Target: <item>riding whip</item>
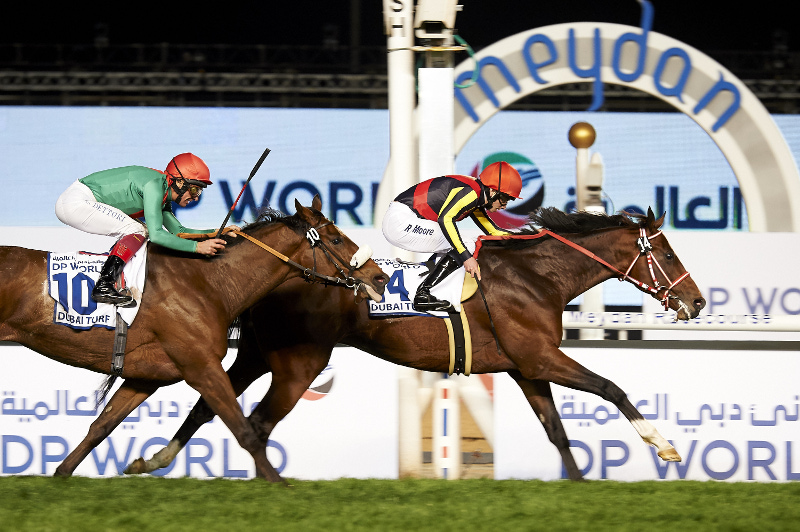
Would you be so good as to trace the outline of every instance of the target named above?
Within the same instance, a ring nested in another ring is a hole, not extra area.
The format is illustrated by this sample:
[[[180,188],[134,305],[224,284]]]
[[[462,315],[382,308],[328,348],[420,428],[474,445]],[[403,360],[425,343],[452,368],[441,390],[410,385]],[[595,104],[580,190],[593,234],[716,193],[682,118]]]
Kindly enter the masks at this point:
[[[498,355],[502,356],[498,337],[494,325],[493,321],[485,295],[482,286],[481,281],[476,277],[477,284],[486,308],[489,319],[490,325],[495,341],[497,349]]]
[[[221,235],[226,223],[227,223],[235,208],[245,189],[260,167],[265,159],[271,151],[269,148],[266,148],[262,155],[254,167],[236,199],[234,202],[216,234],[217,237]]]

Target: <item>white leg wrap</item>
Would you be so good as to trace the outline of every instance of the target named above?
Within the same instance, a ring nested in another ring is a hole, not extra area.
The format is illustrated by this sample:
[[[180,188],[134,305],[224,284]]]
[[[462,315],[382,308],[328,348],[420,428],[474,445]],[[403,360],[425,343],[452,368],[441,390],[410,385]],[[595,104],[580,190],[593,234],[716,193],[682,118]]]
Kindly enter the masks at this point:
[[[146,461],[145,472],[148,473],[167,466],[173,461],[179,452],[181,450],[177,441],[175,440],[171,440],[168,445],[156,453],[151,459]]]
[[[644,419],[631,420],[631,423],[645,443],[652,445],[657,449],[659,457],[667,461],[681,461],[679,454],[669,442],[658,433],[654,426]]]

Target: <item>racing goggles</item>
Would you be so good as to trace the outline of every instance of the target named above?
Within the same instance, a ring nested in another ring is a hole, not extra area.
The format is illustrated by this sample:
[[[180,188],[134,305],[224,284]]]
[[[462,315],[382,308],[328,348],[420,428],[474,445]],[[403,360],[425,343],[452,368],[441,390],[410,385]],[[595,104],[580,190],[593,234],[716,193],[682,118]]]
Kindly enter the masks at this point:
[[[508,194],[501,192],[497,192],[491,197],[490,203],[492,203],[499,200],[502,206],[504,206],[511,200],[515,199],[514,197]]]
[[[199,198],[203,190],[206,186],[206,184],[199,181],[193,180],[188,180],[184,179],[185,183],[185,188],[189,193],[191,197],[196,199]]]

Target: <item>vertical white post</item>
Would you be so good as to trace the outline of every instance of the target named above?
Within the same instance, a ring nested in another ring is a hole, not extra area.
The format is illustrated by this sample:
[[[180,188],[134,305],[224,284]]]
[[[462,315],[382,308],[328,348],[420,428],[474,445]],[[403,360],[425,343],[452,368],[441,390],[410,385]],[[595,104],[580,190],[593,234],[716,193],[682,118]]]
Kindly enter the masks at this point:
[[[454,173],[454,68],[420,68],[418,72],[419,88],[419,100],[417,116],[419,127],[419,171],[420,181]]]
[[[390,144],[390,159],[387,173],[381,183],[375,207],[374,218],[376,226],[380,227],[385,211],[392,199],[418,181],[416,161],[416,140],[414,122],[416,87],[414,68],[414,53],[413,0],[384,0],[384,18],[387,37],[388,100]],[[395,250],[401,258],[409,258],[408,252],[401,250]]]
[[[419,124],[419,174],[420,181],[454,173],[454,69],[447,67],[430,67],[418,69],[419,90],[417,119]],[[457,382],[451,379],[442,379],[434,386],[434,401],[432,410],[433,422],[433,446],[432,451],[435,476],[439,478],[456,479],[460,478],[461,463],[460,438],[460,420]],[[449,397],[442,399],[442,394]]]
[[[435,477],[451,480],[456,480],[460,478],[462,461],[460,429],[460,404],[458,394],[458,387],[452,379],[441,379],[434,384],[433,412],[432,459]]]
[[[578,122],[571,127],[568,137],[570,142],[576,149],[576,204],[578,210],[590,212],[604,212],[604,207],[600,198],[603,175],[603,166],[601,156],[597,153],[593,154],[590,162],[589,149],[594,142],[596,135],[594,128],[589,124],[584,122]],[[602,284],[583,292],[580,310],[584,312],[601,312],[605,310]],[[601,329],[580,329],[580,338],[586,340],[602,340],[605,332]]]
[[[416,90],[416,82],[414,74],[414,55],[413,0],[384,0],[384,17],[387,40],[388,96],[390,140],[390,159],[387,173],[380,187],[374,214],[375,225],[379,228],[386,210],[392,199],[418,181],[416,161],[416,140],[414,128],[414,117]],[[418,377],[416,370],[402,368],[399,375],[399,451],[398,464],[400,477],[420,477],[422,470],[421,415],[417,400]],[[393,247],[393,256],[413,261],[413,253]]]
[[[398,390],[399,398],[398,415],[399,431],[398,462],[400,478],[419,478],[422,474],[422,429],[420,419],[424,410],[420,404],[418,396],[419,382],[418,375],[419,371],[411,368],[398,367]]]

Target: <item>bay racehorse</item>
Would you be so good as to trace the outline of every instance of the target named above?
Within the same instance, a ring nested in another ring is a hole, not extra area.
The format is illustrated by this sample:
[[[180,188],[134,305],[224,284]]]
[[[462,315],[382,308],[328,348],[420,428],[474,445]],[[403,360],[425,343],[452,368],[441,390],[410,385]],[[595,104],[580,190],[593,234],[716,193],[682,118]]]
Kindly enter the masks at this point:
[[[480,295],[463,303],[472,335],[473,373],[506,372],[516,381],[561,457],[570,480],[583,479],[570,450],[568,439],[555,406],[550,383],[593,393],[614,404],[626,417],[645,442],[656,447],[659,456],[666,461],[680,461],[677,451],[637,410],[618,386],[575,362],[559,349],[562,338],[562,313],[567,304],[589,288],[615,276],[626,279],[675,310],[680,320],[695,318],[706,302],[660,230],[664,216],[656,220],[650,210],[646,218],[623,214],[610,216],[582,213],[565,214],[553,209],[543,209],[531,215],[531,221],[547,230],[539,231],[531,226],[512,239],[487,240],[478,254],[484,289],[499,342],[497,349],[487,312]],[[257,378],[272,370],[272,383],[266,395],[250,416],[250,422],[266,436],[290,412],[314,378],[325,368],[336,343],[347,344],[391,362],[421,370],[447,372],[450,364],[446,326],[441,319],[418,317],[370,319],[366,305],[355,305],[338,289],[307,285],[294,281],[281,286],[243,316],[238,356],[228,372],[235,392],[240,394]],[[129,465],[125,473],[145,473],[168,465],[198,429],[214,415],[201,398],[167,447],[148,460],[140,458]]]
[[[260,220],[243,228],[238,238],[231,238],[224,252],[212,258],[200,258],[151,244],[148,249],[148,277],[137,316],[128,331],[122,384],[92,424],[86,439],[74,449],[56,471],[56,476],[66,476],[135,408],[161,386],[184,380],[199,392],[204,401],[224,422],[241,446],[253,455],[257,475],[277,482],[280,478],[266,457],[267,439],[251,426],[238,407],[235,394],[220,362],[227,352],[227,330],[234,319],[287,279],[301,277],[312,281],[325,275],[327,282],[347,282],[349,295],[364,291],[379,299],[388,279],[374,262],[362,256],[363,265],[353,263],[359,248],[322,214],[320,197],[315,197],[310,209],[296,202],[297,214],[290,216],[267,210]],[[78,331],[53,323],[54,301],[48,293],[47,252],[0,246],[0,340],[16,342],[59,362],[106,374],[110,373],[115,331],[102,328]]]

